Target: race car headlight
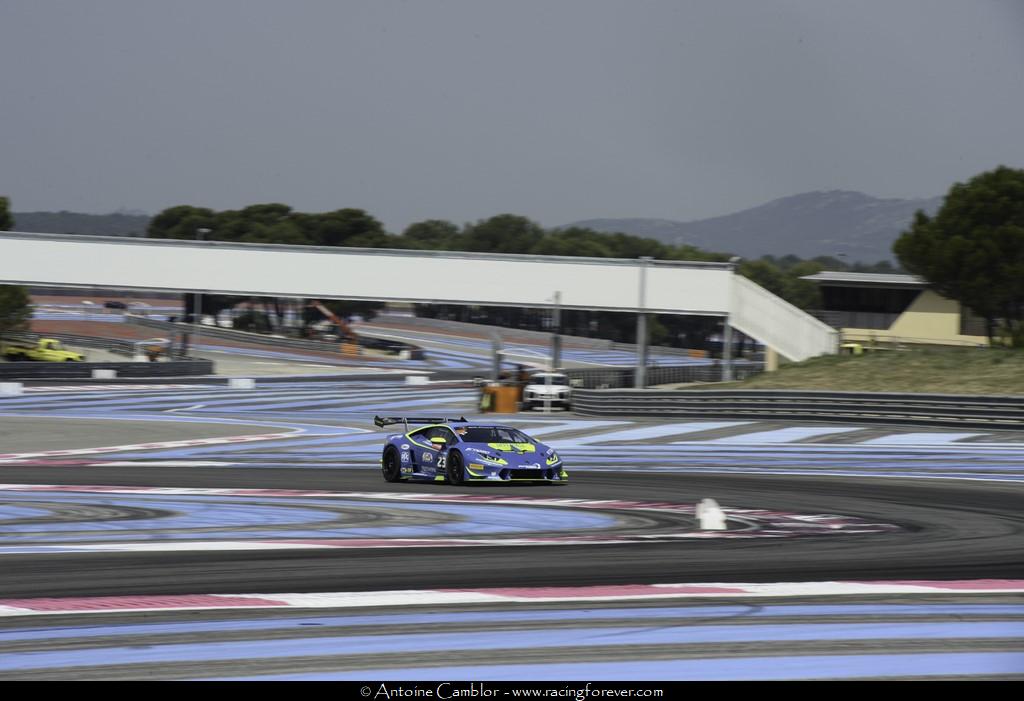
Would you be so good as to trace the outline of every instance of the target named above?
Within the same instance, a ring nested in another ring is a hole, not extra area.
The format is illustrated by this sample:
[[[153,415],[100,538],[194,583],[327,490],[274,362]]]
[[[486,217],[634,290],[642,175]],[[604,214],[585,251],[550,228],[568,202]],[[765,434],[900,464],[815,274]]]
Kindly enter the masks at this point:
[[[487,455],[485,454],[477,453],[477,458],[482,461],[485,462],[498,465],[507,465],[507,460],[494,456]]]
[[[556,452],[552,452],[550,456],[547,457],[546,461],[546,465],[550,466],[559,463],[560,459]]]

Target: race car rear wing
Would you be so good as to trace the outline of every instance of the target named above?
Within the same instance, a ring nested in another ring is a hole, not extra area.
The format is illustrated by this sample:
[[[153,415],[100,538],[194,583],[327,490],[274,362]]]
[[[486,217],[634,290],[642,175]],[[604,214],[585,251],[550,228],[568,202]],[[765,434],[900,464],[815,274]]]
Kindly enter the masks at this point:
[[[437,424],[453,422],[466,422],[466,417],[456,418],[434,417],[386,417],[374,416],[374,422],[376,426],[381,427],[398,424],[404,424],[406,432],[410,423],[415,424]]]

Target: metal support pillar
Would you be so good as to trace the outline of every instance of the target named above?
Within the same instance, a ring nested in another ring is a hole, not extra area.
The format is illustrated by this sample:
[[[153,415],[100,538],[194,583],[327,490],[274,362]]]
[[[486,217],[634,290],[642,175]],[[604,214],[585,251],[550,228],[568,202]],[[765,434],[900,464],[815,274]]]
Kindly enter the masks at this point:
[[[723,338],[722,361],[722,382],[728,382],[733,380],[732,345],[732,329],[728,315],[723,322]]]
[[[646,276],[647,268],[652,258],[646,256],[640,258],[642,265],[640,269],[639,283],[637,327],[636,339],[637,355],[635,378],[635,388],[642,389],[646,387],[647,346],[648,341],[647,314],[643,311],[646,306]]]
[[[195,333],[193,343],[193,357],[198,357],[199,346],[201,333],[202,317],[201,307],[202,293],[198,291],[194,292],[193,321],[195,325]],[[206,235],[212,232],[206,228],[200,228],[196,230],[196,241],[203,241]]]
[[[635,388],[642,389],[646,387],[647,342],[648,337],[647,322],[647,316],[644,312],[637,315],[637,355],[635,377]]]
[[[491,381],[498,382],[500,378],[502,360],[501,359],[502,343],[500,335],[493,332],[491,337],[492,343],[492,366]]]
[[[560,310],[561,295],[560,291],[556,291],[554,296],[553,327],[553,331],[551,353],[551,370],[555,371],[560,368],[561,362],[561,341],[560,337],[561,323],[561,308]]]

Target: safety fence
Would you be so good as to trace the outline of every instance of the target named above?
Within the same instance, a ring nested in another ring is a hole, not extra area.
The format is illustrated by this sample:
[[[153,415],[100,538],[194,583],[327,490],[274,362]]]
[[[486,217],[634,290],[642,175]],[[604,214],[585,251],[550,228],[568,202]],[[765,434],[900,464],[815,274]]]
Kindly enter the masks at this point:
[[[22,362],[0,363],[0,381],[13,380],[27,380],[92,378],[94,370],[114,370],[117,378],[179,377],[205,376],[213,373],[213,362],[209,360],[166,361],[164,362]]]
[[[395,326],[416,328],[426,332],[434,332],[454,334],[467,334],[486,337],[496,334],[501,338],[503,343],[527,343],[539,345],[550,345],[553,333],[549,331],[499,327],[492,325],[444,319],[387,314],[377,315],[373,321],[364,324],[360,327],[371,331],[375,325],[382,327]],[[561,334],[562,348],[585,348],[636,353],[636,344],[614,342],[610,340]],[[680,357],[706,357],[706,351],[662,346],[648,346],[648,353],[662,355],[676,355]]]
[[[6,335],[5,340],[15,342],[22,342],[35,344],[40,338],[50,338],[58,340],[63,344],[105,350],[112,353],[129,356],[134,354],[134,343],[130,341],[65,333],[47,333],[43,334],[32,332],[19,332]]]
[[[278,347],[330,353],[340,353],[341,343],[292,338],[282,336],[262,334],[204,325],[199,328],[199,332],[202,337],[265,345],[269,344]],[[406,354],[406,359],[419,360],[425,359],[426,355],[423,349],[411,344],[361,335],[357,340],[359,346],[394,355]],[[169,333],[196,334],[196,327],[191,324],[158,320],[134,315],[125,315],[125,322],[134,325],[162,330]]]
[[[619,415],[660,417],[770,419],[831,422],[874,423],[993,429],[1024,429],[1024,397],[960,395],[940,395],[774,390],[666,390],[580,389],[573,392],[573,408],[577,413],[596,416]]]
[[[724,366],[720,363],[705,365],[663,366],[647,366],[645,374],[647,386],[677,384],[719,382],[723,380]],[[563,371],[570,379],[571,384],[576,388],[596,389],[631,388],[635,386],[635,368],[627,367],[601,368],[571,369]],[[733,365],[733,379],[742,380],[763,372],[763,365],[744,361],[736,361]]]

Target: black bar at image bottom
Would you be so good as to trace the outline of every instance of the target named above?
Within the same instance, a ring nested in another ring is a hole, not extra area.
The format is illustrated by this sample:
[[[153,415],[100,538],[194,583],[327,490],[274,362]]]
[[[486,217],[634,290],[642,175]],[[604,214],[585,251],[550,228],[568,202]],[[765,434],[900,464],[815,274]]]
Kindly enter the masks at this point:
[[[686,682],[628,681],[549,681],[543,682],[521,681],[381,681],[368,679],[364,681],[331,682],[331,693],[345,699],[350,698],[374,701],[386,701],[404,699],[428,699],[432,701],[447,701],[467,699],[560,699],[572,701],[586,701],[590,699],[661,699],[673,697],[673,691],[680,691]],[[318,681],[317,674],[302,675],[310,681]],[[320,681],[331,681],[331,673],[325,673]]]

